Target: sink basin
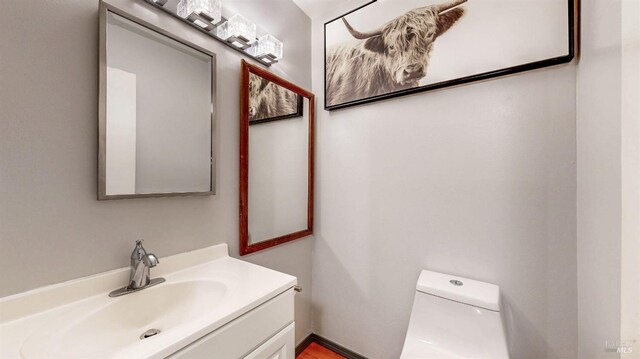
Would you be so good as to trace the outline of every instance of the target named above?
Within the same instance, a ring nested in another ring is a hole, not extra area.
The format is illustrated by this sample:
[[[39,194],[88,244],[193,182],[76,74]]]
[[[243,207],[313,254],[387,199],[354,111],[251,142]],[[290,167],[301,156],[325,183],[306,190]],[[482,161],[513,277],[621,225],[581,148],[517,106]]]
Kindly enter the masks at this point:
[[[177,333],[186,326],[193,329],[206,318],[206,314],[224,298],[228,288],[225,284],[210,280],[192,280],[172,283],[167,282],[154,287],[113,299],[105,303],[101,301],[101,306],[87,310],[92,304],[90,299],[80,307],[72,309],[61,318],[33,333],[22,346],[21,354],[25,359],[49,357],[81,358],[114,357],[131,346],[165,339]],[[140,337],[146,332],[149,338]],[[67,317],[69,322],[63,323]]]

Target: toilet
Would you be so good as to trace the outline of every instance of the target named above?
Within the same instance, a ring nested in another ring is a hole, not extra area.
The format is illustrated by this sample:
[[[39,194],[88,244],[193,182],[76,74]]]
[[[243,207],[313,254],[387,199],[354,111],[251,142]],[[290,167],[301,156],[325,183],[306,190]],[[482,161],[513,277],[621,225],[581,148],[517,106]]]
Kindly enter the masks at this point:
[[[423,270],[418,280],[408,330],[400,359],[454,359],[470,358],[479,359],[508,359],[509,357],[500,309],[500,290],[496,285],[435,272]]]

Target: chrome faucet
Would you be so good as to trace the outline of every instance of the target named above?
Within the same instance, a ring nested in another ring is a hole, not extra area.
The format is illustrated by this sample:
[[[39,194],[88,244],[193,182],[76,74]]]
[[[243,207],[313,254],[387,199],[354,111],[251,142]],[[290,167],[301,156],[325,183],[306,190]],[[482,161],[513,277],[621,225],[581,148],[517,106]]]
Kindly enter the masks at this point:
[[[164,282],[165,278],[158,278],[151,280],[150,275],[150,269],[156,266],[159,262],[158,258],[153,254],[147,253],[142,244],[143,240],[136,240],[136,246],[131,255],[131,270],[130,274],[129,285],[114,291],[109,294],[110,297],[115,297],[127,294],[141,290]]]
[[[154,254],[148,254],[142,245],[142,240],[136,240],[136,246],[131,255],[131,266],[130,283],[128,287],[131,289],[137,289],[145,287],[150,283],[150,268],[154,267],[160,262]]]

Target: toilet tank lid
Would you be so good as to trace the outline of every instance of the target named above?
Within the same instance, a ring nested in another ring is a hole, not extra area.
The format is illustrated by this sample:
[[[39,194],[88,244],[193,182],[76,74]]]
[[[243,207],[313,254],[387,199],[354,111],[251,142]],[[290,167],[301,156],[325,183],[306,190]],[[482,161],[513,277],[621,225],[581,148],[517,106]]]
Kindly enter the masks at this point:
[[[423,270],[418,280],[416,288],[417,291],[429,294],[470,305],[494,311],[500,311],[500,291],[497,285],[492,284],[446,274]]]

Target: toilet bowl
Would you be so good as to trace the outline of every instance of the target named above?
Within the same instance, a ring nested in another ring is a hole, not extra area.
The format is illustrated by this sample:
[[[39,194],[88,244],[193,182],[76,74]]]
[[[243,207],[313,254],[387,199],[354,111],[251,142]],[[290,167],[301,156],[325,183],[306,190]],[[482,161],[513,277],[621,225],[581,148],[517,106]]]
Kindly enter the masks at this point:
[[[407,334],[400,359],[443,359],[447,358],[502,359],[508,359],[509,355],[500,310],[500,292],[498,286],[491,284],[459,277],[423,270],[418,281]]]

